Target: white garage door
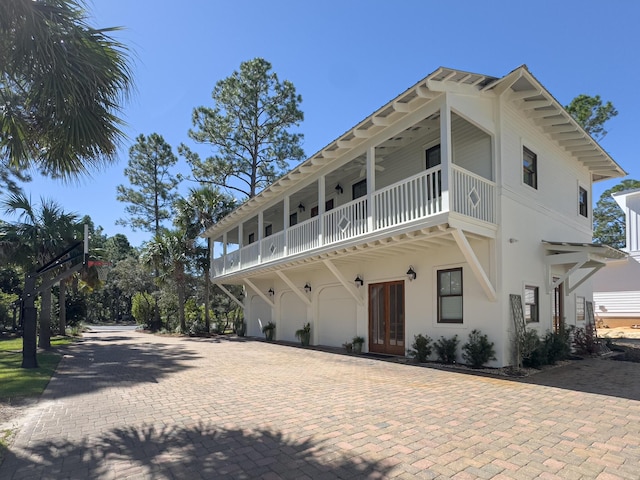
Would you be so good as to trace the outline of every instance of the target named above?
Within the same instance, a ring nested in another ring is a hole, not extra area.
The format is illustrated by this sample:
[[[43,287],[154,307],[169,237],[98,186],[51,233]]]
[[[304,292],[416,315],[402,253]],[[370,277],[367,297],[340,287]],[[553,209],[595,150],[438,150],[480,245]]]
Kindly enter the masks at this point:
[[[276,339],[286,341],[297,341],[295,335],[295,331],[302,328],[307,321],[307,310],[305,305],[294,292],[289,291],[283,293],[280,299],[280,307],[281,317],[276,329]]]
[[[356,303],[352,296],[342,287],[336,286],[324,288],[320,293],[319,298],[318,341],[318,345],[336,346],[340,346],[344,343],[351,340],[356,334]]]
[[[251,297],[251,318],[246,321],[247,325],[247,335],[259,337],[263,336],[259,324],[258,320],[259,318],[263,325],[271,321],[271,314],[272,310],[270,306],[264,302],[264,300],[257,295]]]

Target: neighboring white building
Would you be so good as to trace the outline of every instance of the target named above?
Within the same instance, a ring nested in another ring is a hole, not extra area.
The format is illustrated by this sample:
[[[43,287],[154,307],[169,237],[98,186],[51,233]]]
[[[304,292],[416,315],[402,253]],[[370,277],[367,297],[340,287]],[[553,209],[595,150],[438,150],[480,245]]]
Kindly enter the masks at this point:
[[[557,318],[565,317],[570,324],[583,322],[586,302],[593,297],[588,277],[608,259],[625,255],[612,248],[592,245],[591,182],[624,176],[625,172],[568,114],[523,65],[500,79],[441,67],[372,114],[205,232],[213,243],[212,281],[228,292],[224,284],[244,285],[246,295],[242,301],[249,335],[261,336],[258,320],[276,322],[276,339],[295,342],[295,331],[310,321],[313,345],[339,346],[356,335],[365,337],[364,351],[404,355],[418,333],[426,334],[435,339],[457,335],[463,345],[472,329],[479,329],[494,342],[497,353],[494,366],[512,364],[513,322],[509,294],[521,294],[529,327],[537,328],[541,333],[554,328]]]
[[[596,317],[605,325],[612,327],[628,326],[640,324],[640,190],[632,190],[613,194],[613,197],[625,214],[626,224],[626,250],[629,254],[628,258],[607,262],[607,267],[599,271],[593,278],[593,286]]]

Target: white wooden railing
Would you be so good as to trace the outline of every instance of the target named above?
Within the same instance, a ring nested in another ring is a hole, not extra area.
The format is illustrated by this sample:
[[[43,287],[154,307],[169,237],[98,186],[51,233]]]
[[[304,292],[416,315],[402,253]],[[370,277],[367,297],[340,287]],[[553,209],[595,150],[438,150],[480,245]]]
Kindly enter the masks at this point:
[[[436,167],[384,188],[374,193],[375,217],[374,229],[381,229],[415,220],[442,212],[441,167]]]
[[[319,246],[319,217],[315,217],[289,228],[287,231],[287,241],[288,255],[291,255],[316,248]]]
[[[351,239],[369,233],[367,217],[372,216],[373,231],[382,230],[443,213],[442,193],[443,189],[441,167],[439,166],[375,191],[372,196],[373,212],[369,212],[367,197],[360,198],[313,218],[230,253],[223,257],[214,259],[212,263],[213,276],[220,276],[259,264],[264,264],[286,256],[308,252],[323,246]],[[449,193],[450,210],[489,223],[496,223],[496,183],[452,164]]]
[[[329,244],[355,237],[367,233],[367,218],[368,214],[366,197],[362,197],[332,210],[324,214],[324,243]]]
[[[262,239],[261,244],[261,257],[262,263],[264,263],[280,258],[284,256],[285,239],[285,232],[282,231]]]
[[[456,166],[452,164],[451,169],[452,174],[450,194],[451,210],[461,214],[491,223],[496,223],[496,190],[495,183],[485,179],[480,176]]]

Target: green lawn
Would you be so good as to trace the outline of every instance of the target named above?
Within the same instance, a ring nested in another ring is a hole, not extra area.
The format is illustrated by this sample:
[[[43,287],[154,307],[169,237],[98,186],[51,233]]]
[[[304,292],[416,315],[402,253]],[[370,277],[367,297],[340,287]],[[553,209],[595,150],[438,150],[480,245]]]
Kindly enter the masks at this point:
[[[40,395],[48,383],[61,358],[61,354],[54,352],[39,352],[37,356],[39,367],[35,369],[21,369],[22,357],[22,338],[0,340],[0,400],[17,397],[36,396]],[[55,337],[51,339],[51,347],[56,347],[71,344],[75,339],[68,337]]]

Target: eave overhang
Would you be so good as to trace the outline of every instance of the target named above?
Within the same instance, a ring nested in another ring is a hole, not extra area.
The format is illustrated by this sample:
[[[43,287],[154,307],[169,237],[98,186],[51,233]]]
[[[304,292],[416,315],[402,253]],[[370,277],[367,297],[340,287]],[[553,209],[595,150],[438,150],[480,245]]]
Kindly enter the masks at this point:
[[[587,168],[590,172],[594,182],[615,178],[623,177],[627,174],[593,138],[586,132],[553,96],[529,71],[524,64],[504,77],[485,87],[515,103],[517,108],[524,111],[526,116],[532,120],[551,140],[557,143]]]
[[[443,92],[450,91],[472,95],[485,95],[494,96],[493,92],[486,92],[486,86],[496,81],[495,77],[441,67],[405,91],[336,139],[255,196],[247,201],[223,219],[206,230],[201,236],[216,238],[239,223],[255,215],[262,208],[285,190],[291,190],[331,163],[335,163],[365,141],[437,97]]]

